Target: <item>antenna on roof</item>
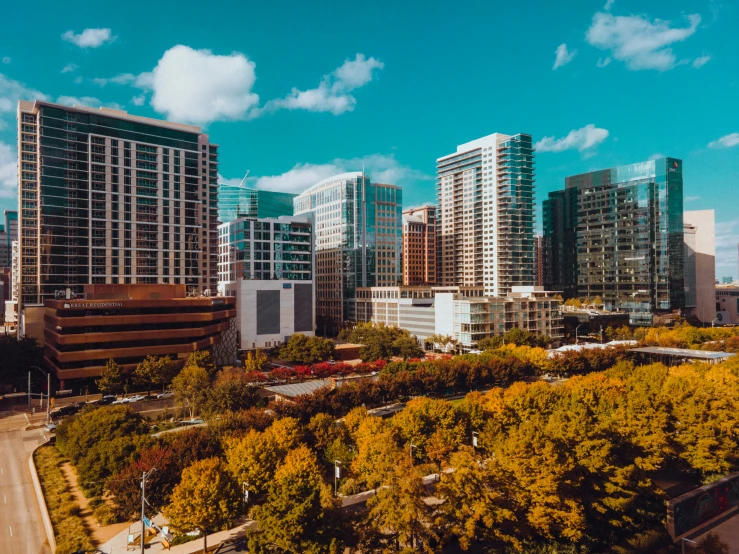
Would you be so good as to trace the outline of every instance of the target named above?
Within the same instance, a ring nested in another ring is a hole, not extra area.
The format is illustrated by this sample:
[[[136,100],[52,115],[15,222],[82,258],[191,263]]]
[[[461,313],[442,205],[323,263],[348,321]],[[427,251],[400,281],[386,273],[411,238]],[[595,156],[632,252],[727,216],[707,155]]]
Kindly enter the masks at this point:
[[[247,170],[246,173],[239,186],[242,187],[244,187],[246,180],[250,172],[250,170]]]

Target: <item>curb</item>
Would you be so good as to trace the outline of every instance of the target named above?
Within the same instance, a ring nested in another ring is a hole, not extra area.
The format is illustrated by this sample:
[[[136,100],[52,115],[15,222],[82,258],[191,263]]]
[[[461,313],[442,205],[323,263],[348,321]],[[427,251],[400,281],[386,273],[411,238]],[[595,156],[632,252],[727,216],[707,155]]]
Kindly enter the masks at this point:
[[[47,507],[34,462],[34,455],[37,449],[48,443],[48,437],[45,442],[38,446],[31,452],[31,456],[29,458],[29,467],[38,503],[47,537],[52,553],[56,552],[56,544],[53,527],[49,516]]]

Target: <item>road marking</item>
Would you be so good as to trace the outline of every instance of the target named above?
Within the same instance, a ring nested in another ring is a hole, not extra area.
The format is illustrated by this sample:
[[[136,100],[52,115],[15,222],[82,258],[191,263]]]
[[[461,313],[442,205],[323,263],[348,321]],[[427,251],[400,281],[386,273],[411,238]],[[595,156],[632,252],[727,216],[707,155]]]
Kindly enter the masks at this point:
[[[4,473],[3,469],[1,467],[0,469],[0,475],[3,475]]]
[[[7,503],[6,496],[5,494],[4,497],[4,503]]]
[[[9,526],[10,531],[10,535],[11,537],[13,536],[12,527],[13,526]]]

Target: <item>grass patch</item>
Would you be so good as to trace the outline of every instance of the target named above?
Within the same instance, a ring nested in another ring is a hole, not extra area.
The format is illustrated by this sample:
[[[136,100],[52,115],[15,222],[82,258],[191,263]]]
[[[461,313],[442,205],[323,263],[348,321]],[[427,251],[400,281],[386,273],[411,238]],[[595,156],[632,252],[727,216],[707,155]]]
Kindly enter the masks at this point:
[[[47,445],[39,448],[34,454],[34,460],[54,531],[57,544],[56,554],[71,554],[81,549],[86,550],[92,549],[93,545],[87,529],[80,514],[80,508],[71,492],[62,472],[61,465],[68,460],[53,446]]]

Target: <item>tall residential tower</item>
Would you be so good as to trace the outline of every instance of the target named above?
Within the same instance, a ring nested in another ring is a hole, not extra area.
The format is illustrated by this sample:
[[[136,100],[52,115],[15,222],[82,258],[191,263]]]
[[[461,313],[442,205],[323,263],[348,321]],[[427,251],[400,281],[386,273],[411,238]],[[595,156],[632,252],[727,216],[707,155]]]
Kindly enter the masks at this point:
[[[436,283],[437,263],[436,210],[435,206],[421,206],[423,207],[409,209],[402,212],[403,237],[402,260],[402,285],[411,285],[432,284]]]
[[[524,134],[512,136],[496,133],[458,146],[455,153],[437,159],[438,241],[438,285],[483,286],[485,296],[506,296],[514,286],[534,286],[534,159],[531,136]]]

